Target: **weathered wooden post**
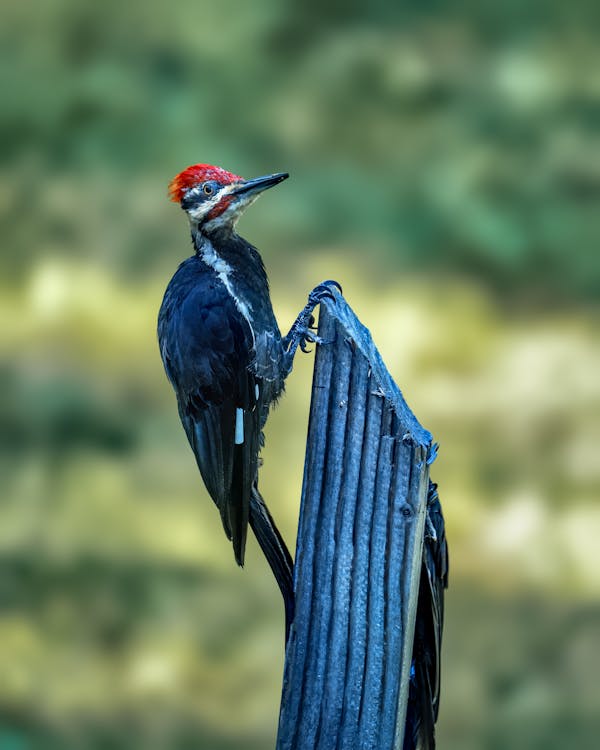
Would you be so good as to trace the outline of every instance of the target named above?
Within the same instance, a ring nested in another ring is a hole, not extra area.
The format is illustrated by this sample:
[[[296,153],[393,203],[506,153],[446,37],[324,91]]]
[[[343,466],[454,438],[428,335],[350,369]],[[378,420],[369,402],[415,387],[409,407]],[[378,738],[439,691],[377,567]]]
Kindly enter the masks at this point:
[[[402,749],[426,512],[429,466],[435,452],[431,436],[412,414],[386,368],[367,329],[363,327],[340,294],[321,303],[318,336],[326,342],[317,346],[295,565],[296,614],[287,645],[277,750]]]

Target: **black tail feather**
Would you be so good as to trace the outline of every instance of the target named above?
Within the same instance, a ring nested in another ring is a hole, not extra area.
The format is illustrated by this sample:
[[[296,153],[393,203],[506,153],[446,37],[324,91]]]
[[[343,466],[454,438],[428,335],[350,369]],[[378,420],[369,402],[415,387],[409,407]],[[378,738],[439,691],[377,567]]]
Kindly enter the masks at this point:
[[[256,485],[253,486],[250,501],[250,525],[279,585],[284,600],[285,614],[285,631],[287,640],[294,615],[293,561],[286,545],[274,522]]]
[[[244,445],[235,445],[233,452],[233,462],[232,481],[229,496],[229,500],[226,506],[226,513],[229,526],[231,530],[231,536],[236,563],[242,567],[244,562],[248,516],[248,502],[243,499],[248,497],[248,492],[245,486],[247,482],[244,451]]]

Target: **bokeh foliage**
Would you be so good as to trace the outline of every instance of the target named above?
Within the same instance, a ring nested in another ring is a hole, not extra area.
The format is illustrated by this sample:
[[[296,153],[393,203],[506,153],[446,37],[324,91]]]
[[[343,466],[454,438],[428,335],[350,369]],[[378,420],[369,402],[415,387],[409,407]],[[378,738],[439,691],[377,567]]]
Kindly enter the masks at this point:
[[[293,177],[252,209],[239,228],[264,251],[281,328],[289,325],[310,287],[327,276],[338,278],[418,416],[442,444],[432,473],[440,483],[453,550],[439,746],[464,749],[594,747],[598,737],[598,596],[600,356],[597,303],[600,290],[598,124],[600,14],[596,3],[458,1],[452,4],[278,0],[83,3],[72,0],[4,1],[0,10],[1,154],[0,357],[0,748],[267,748],[273,745],[282,667],[282,617],[277,591],[252,543],[245,571],[238,571],[197,475],[158,356],[153,327],[163,288],[190,245],[183,215],[166,200],[166,181],[187,164],[207,160],[247,176],[288,169]],[[312,361],[304,356],[290,379],[287,397],[270,421],[262,485],[288,540],[295,533]]]
[[[38,228],[65,252],[99,254],[84,234],[93,232],[109,258],[137,275],[150,272],[163,254],[167,236],[162,213],[148,210],[152,192],[183,164],[206,158],[229,164],[244,174],[284,166],[294,170],[294,198],[282,197],[264,230],[274,246],[293,250],[323,242],[382,249],[397,267],[458,269],[504,291],[590,298],[600,291],[600,265],[593,231],[600,174],[591,156],[598,147],[596,3],[543,2],[491,4],[468,0],[452,4],[330,3],[225,0],[219,3],[178,2],[175,8],[162,3],[80,3],[70,0],[22,3],[9,0],[3,4],[2,42],[3,114],[0,141],[5,163],[12,169],[10,218],[36,204],[36,219],[6,246],[6,267],[22,266],[31,258]],[[110,229],[101,218],[111,215]]]

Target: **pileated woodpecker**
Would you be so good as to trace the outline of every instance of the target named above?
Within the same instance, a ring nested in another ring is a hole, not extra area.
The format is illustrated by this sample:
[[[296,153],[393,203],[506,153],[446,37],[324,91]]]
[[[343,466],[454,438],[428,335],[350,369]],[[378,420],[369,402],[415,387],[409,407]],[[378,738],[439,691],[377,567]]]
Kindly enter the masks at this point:
[[[236,563],[243,565],[248,522],[252,528],[283,592],[287,633],[293,616],[292,559],[258,489],[257,476],[263,428],[271,405],[281,395],[297,346],[316,338],[309,330],[312,310],[324,296],[332,294],[327,282],[310,292],[308,303],[285,338],[281,336],[272,308],[266,272],[258,250],[235,232],[235,223],[241,214],[262,192],[288,178],[287,172],[246,180],[223,169],[205,164],[190,166],[175,177],[169,185],[169,195],[187,213],[190,224],[194,255],[181,263],[166,290],[158,317],[158,338],[164,367],[176,394],[180,418],[207,489],[220,512],[225,533],[232,542]]]

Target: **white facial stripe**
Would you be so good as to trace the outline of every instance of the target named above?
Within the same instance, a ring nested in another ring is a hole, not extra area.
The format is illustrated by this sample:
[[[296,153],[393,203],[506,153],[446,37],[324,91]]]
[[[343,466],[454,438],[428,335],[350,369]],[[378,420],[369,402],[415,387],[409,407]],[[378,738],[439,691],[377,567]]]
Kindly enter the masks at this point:
[[[252,194],[254,195],[244,196],[244,199],[236,201],[229,206],[219,215],[204,224],[204,229],[210,231],[215,229],[220,225],[226,225],[235,226],[238,219],[244,210],[258,198],[260,194]]]
[[[233,183],[224,186],[209,200],[200,204],[195,208],[188,211],[190,218],[199,223],[216,207],[223,198],[230,194],[238,185],[238,183]],[[194,196],[202,194],[202,185],[193,188],[186,195]]]

